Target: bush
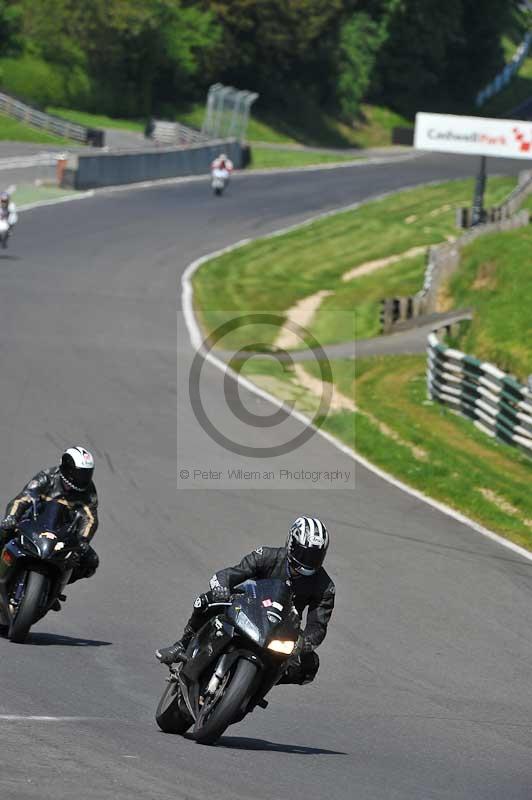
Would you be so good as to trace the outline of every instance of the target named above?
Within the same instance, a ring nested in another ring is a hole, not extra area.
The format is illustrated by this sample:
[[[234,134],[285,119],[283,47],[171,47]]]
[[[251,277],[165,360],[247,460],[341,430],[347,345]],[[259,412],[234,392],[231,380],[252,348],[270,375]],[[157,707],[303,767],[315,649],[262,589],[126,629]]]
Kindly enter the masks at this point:
[[[0,84],[4,91],[40,108],[44,108],[49,105],[83,107],[87,104],[91,91],[91,85],[89,77],[82,67],[76,66],[70,68],[60,65],[50,64],[35,56],[26,54],[18,58],[0,58]]]
[[[358,111],[360,102],[365,95],[369,86],[377,52],[382,42],[384,34],[383,29],[365,13],[358,13],[343,25],[340,32],[338,63],[338,75],[336,85],[336,91],[340,110],[345,120],[352,119]]]
[[[67,103],[64,80],[60,70],[33,56],[26,55],[20,58],[6,58],[0,59],[1,80],[2,88],[8,93],[15,95],[21,99],[43,108],[47,105],[66,105]]]

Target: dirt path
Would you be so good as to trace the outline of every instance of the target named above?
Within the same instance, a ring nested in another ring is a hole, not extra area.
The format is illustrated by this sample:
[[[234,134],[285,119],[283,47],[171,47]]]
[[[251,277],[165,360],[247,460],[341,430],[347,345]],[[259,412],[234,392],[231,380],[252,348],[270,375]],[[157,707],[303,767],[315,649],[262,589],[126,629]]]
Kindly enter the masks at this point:
[[[286,316],[291,323],[304,328],[310,323],[320,305],[324,298],[334,293],[329,290],[321,290],[321,291],[302,299],[286,312]],[[275,342],[275,346],[284,349],[293,349],[303,344],[300,336],[287,325],[281,328]]]

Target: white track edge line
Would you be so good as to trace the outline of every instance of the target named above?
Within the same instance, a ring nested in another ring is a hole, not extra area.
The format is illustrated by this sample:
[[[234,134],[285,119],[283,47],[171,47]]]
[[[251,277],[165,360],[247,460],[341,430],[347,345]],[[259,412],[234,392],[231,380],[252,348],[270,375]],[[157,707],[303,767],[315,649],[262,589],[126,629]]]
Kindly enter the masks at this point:
[[[181,280],[182,293],[181,300],[182,310],[192,346],[196,351],[200,351],[208,362],[233,378],[241,386],[278,407],[284,406],[283,402],[232,370],[226,364],[210,352],[206,353],[203,344],[203,338],[194,313],[192,278],[196,271],[205,263],[217,257],[237,249],[253,241],[276,237],[288,232],[311,224],[316,221],[335,214],[355,209],[363,204],[415,187],[411,186],[369,198],[363,201],[316,215],[303,221],[254,239],[244,239],[226,247],[203,256],[190,263],[183,274]],[[297,410],[288,409],[291,416],[303,424],[314,428],[316,432],[337,449],[388,483],[443,513],[509,550],[532,562],[532,552],[506,539],[445,504],[434,499],[406,484],[370,462],[366,458],[325,431],[313,425],[310,419]],[[445,181],[437,181],[433,184],[441,183]],[[431,184],[417,184],[418,186]]]

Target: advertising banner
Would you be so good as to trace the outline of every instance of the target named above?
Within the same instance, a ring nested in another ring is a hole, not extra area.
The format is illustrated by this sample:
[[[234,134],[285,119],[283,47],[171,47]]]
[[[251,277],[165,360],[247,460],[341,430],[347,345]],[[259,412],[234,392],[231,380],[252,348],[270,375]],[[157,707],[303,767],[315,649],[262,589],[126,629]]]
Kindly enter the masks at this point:
[[[532,122],[513,120],[417,112],[416,117],[414,143],[416,149],[452,153],[525,159],[532,159]]]

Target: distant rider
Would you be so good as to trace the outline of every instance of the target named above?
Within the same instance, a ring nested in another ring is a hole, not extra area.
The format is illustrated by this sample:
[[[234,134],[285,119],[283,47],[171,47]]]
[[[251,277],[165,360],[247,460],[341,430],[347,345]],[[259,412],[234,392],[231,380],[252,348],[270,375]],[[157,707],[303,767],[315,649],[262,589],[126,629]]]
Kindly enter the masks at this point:
[[[6,190],[0,194],[0,218],[8,223],[10,230],[18,222],[18,216],[15,203],[11,200],[8,192]]]
[[[82,578],[90,578],[99,566],[99,558],[90,543],[98,527],[98,501],[96,489],[93,482],[94,460],[90,452],[81,446],[74,446],[67,449],[62,455],[60,465],[41,470],[7,506],[5,517],[0,524],[0,550],[15,536],[18,524],[32,504],[32,498],[39,500],[59,500],[79,514],[81,521],[78,530],[80,541],[80,556],[70,579],[70,584]],[[60,610],[59,602],[55,610]]]
[[[233,162],[229,159],[225,153],[221,153],[211,164],[211,173],[217,170],[224,171],[224,170],[228,173],[228,177],[230,176],[234,168]]]
[[[210,604],[229,601],[233,588],[246,580],[272,578],[289,579],[294,593],[294,604],[300,616],[308,609],[306,623],[302,636],[299,653],[288,660],[286,669],[279,683],[302,684],[311,682],[315,677],[319,667],[319,659],[314,650],[324,641],[334,606],[335,594],[334,583],[322,566],[329,544],[329,537],[326,527],[318,518],[298,517],[290,528],[285,547],[260,547],[244,557],[238,565],[216,572],[210,582],[210,590],[196,599],[191,617],[185,627],[183,636],[174,645],[156,650],[156,656],[160,662],[168,665],[177,661],[184,661],[186,648],[195,634],[205,622],[209,614],[218,612],[216,606],[209,608]]]

